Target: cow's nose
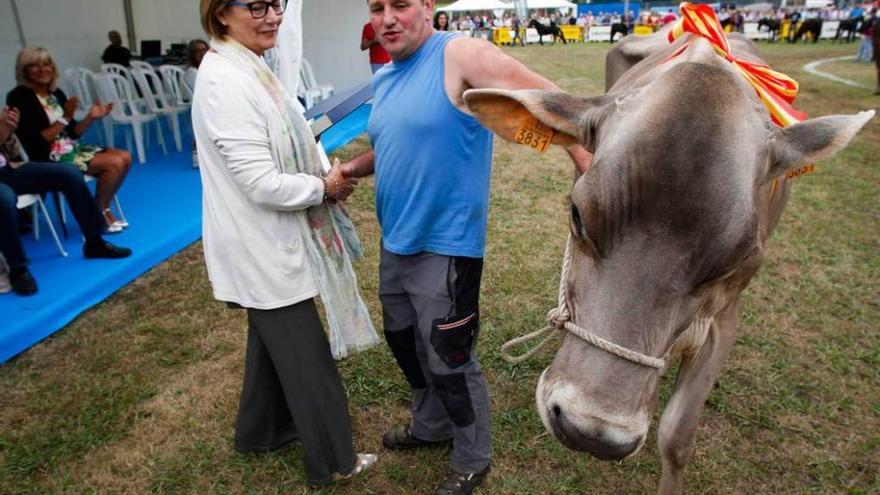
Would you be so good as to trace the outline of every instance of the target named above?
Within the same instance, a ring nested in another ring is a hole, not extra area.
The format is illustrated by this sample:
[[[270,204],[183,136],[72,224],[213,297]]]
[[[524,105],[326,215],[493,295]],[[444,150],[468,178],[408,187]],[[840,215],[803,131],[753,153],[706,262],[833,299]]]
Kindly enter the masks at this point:
[[[620,440],[629,437],[611,426],[600,426],[595,424],[578,426],[573,423],[558,404],[550,405],[547,417],[548,422],[554,434],[558,440],[571,449],[588,453],[601,460],[619,460],[627,457],[637,450],[642,443],[643,436],[639,436],[633,439]]]

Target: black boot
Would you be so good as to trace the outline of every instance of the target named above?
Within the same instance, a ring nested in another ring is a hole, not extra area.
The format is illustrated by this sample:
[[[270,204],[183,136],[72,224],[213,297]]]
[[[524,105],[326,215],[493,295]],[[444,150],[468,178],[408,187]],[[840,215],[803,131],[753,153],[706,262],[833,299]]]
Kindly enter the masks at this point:
[[[130,248],[118,247],[106,241],[99,237],[92,239],[88,239],[83,246],[83,254],[86,259],[105,258],[114,259],[125,258],[133,254]]]
[[[38,291],[37,283],[29,271],[26,267],[20,267],[22,268],[11,269],[9,274],[10,282],[13,291],[20,296],[30,296],[36,294]]]
[[[488,466],[481,471],[473,473],[460,473],[453,470],[435,492],[435,495],[468,495],[472,494],[475,488],[480,485],[489,472],[491,468]]]

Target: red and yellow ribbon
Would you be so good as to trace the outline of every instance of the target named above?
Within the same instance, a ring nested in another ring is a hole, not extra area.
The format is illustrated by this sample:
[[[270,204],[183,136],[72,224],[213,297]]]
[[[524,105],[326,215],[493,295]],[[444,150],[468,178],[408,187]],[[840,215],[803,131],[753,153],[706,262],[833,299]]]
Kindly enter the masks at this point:
[[[798,83],[786,75],[773,70],[766,65],[753,63],[738,59],[732,55],[726,35],[712,7],[704,4],[695,5],[684,1],[680,6],[681,17],[667,36],[670,43],[687,33],[707,39],[718,54],[733,64],[743,75],[755,89],[759,97],[770,112],[772,120],[778,125],[785,127],[806,119],[806,114],[791,107],[798,91]],[[674,58],[684,52],[690,44],[690,40],[670,56],[667,60]]]

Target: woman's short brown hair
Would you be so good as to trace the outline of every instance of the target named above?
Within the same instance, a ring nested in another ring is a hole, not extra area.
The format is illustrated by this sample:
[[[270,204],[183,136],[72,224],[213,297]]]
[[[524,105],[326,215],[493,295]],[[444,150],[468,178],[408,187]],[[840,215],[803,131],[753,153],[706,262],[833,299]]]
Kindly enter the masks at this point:
[[[29,81],[26,75],[26,68],[31,65],[48,61],[53,66],[54,76],[49,87],[50,91],[55,91],[60,77],[58,68],[48,51],[42,47],[25,47],[19,53],[16,59],[15,75],[17,84],[22,86],[33,87],[33,83]]]
[[[221,23],[217,17],[217,13],[224,7],[229,0],[200,0],[200,18],[203,29],[210,38],[223,39],[227,34],[227,28]]]

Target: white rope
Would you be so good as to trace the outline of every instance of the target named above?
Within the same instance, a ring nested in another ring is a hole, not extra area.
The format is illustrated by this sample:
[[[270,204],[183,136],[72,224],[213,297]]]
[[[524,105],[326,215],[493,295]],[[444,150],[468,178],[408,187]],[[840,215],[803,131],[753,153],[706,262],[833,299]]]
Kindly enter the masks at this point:
[[[549,343],[552,338],[560,332],[566,331],[589,343],[595,347],[622,358],[641,365],[658,369],[663,369],[666,364],[665,359],[649,356],[626,348],[611,342],[588,331],[571,322],[571,317],[568,307],[565,286],[571,263],[570,246],[572,241],[570,234],[567,241],[562,266],[558,297],[558,306],[548,312],[548,324],[542,329],[511,340],[503,344],[501,348],[502,359],[511,364],[518,364],[532,357]],[[543,337],[541,341],[522,355],[516,356],[509,352],[509,349],[520,344]]]

